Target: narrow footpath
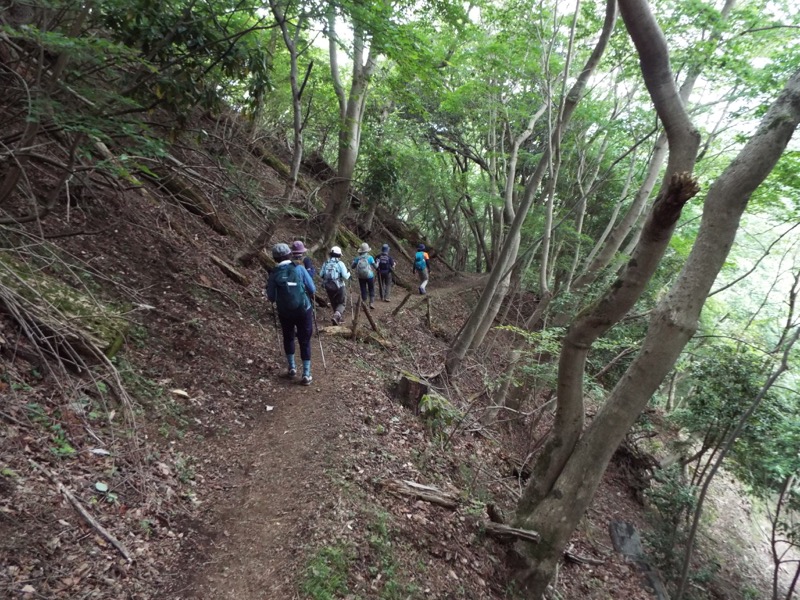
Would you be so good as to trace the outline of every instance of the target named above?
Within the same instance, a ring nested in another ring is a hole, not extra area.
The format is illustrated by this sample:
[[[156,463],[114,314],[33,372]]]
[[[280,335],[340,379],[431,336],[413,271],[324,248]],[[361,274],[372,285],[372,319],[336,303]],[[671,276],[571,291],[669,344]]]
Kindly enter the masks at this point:
[[[191,526],[193,542],[184,550],[181,569],[165,592],[166,597],[180,599],[268,599],[281,600],[297,597],[297,585],[304,567],[304,554],[318,514],[336,504],[337,491],[326,473],[340,468],[339,461],[348,445],[343,424],[346,407],[342,399],[360,372],[348,355],[350,341],[322,334],[327,370],[323,366],[318,338],[315,332],[312,347],[313,385],[306,387],[279,377],[286,369],[271,323],[265,323],[269,337],[265,340],[263,389],[268,389],[256,404],[255,425],[242,432],[233,432],[224,440],[219,440],[219,462],[228,473],[216,485],[221,494],[214,495],[198,520]],[[397,287],[390,303],[377,300],[372,314],[379,323],[396,307],[407,292]],[[318,325],[323,329],[330,325],[330,308],[317,308]],[[346,325],[352,324],[352,314],[348,305]],[[362,314],[359,327],[368,326]]]

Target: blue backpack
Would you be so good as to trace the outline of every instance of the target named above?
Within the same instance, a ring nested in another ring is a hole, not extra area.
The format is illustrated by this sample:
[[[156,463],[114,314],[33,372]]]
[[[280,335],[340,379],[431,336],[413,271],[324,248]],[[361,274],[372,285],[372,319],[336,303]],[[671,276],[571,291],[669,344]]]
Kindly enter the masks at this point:
[[[338,261],[331,259],[323,265],[321,272],[324,288],[331,294],[337,293],[340,288],[344,286],[342,279],[342,274],[339,268]]]
[[[274,282],[276,290],[276,304],[279,315],[283,317],[298,317],[305,313],[305,308],[306,292],[304,284],[298,275],[294,264],[277,266],[274,278]]]
[[[427,268],[427,264],[425,258],[425,252],[420,251],[415,254],[415,261],[414,265],[417,271],[421,271]]]

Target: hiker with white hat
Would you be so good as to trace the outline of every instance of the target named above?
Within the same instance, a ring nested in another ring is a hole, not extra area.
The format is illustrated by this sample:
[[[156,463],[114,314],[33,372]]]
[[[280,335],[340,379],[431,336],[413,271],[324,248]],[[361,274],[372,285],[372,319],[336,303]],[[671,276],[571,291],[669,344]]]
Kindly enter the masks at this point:
[[[330,251],[329,258],[322,266],[320,271],[320,275],[323,281],[323,285],[334,310],[332,321],[335,326],[342,322],[346,303],[346,290],[345,283],[350,277],[350,273],[345,264],[341,261],[342,251],[339,246],[333,246]]]

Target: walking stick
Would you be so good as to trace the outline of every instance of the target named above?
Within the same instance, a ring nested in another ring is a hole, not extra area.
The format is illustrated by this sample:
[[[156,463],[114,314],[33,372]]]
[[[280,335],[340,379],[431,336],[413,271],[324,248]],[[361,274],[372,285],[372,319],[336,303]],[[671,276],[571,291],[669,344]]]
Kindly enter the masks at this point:
[[[316,329],[318,341],[320,349],[321,358],[323,363],[324,370],[327,372],[327,368],[324,353],[323,346],[321,340],[320,332],[317,324],[316,315],[316,309],[312,304],[312,315],[315,329]]]
[[[276,340],[279,345],[280,352],[283,353],[283,347],[282,343],[281,336],[278,331],[278,325],[276,311],[276,302],[271,302],[272,313],[275,331],[276,333]]]

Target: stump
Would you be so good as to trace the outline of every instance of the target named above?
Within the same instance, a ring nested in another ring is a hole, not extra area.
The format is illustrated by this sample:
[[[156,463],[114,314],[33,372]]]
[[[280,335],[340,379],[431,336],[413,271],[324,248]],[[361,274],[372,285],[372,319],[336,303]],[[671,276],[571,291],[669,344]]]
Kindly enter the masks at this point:
[[[396,389],[396,394],[401,404],[416,414],[419,414],[419,405],[423,397],[429,393],[430,389],[429,385],[419,378],[407,372],[403,372]]]

